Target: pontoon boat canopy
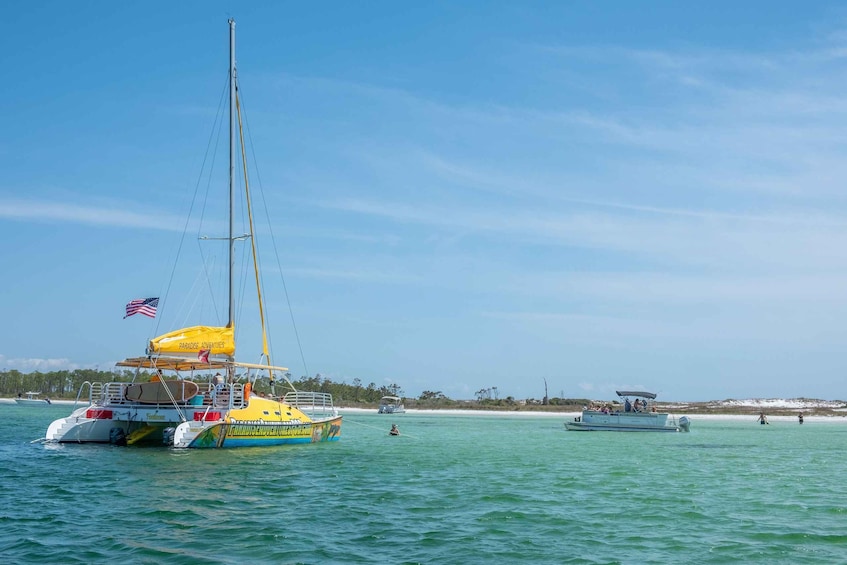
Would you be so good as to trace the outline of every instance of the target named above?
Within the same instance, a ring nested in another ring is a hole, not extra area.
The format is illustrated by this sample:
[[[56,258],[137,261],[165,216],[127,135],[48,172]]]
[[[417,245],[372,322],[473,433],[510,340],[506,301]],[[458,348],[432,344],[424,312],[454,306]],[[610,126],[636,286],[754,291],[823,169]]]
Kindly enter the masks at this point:
[[[653,399],[657,398],[655,393],[634,391],[633,391],[616,391],[619,397],[632,396],[641,397],[646,398]]]

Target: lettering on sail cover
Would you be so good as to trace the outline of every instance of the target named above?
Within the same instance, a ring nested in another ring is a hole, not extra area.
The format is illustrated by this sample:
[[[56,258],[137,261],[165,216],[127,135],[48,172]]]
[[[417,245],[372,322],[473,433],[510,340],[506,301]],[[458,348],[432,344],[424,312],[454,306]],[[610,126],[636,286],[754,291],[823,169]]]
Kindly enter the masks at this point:
[[[201,349],[218,350],[222,349],[226,346],[226,342],[222,340],[218,341],[205,341],[183,342],[179,342],[178,346],[180,350],[191,351],[193,352]]]

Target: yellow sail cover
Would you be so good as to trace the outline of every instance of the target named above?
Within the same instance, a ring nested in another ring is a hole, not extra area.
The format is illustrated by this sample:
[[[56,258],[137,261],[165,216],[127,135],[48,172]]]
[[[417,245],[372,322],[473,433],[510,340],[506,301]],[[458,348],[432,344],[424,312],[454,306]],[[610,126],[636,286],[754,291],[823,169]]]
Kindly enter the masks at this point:
[[[220,327],[194,326],[173,331],[151,339],[148,349],[148,354],[176,353],[201,355],[201,352],[211,356],[222,355],[233,356],[235,352],[234,327]]]

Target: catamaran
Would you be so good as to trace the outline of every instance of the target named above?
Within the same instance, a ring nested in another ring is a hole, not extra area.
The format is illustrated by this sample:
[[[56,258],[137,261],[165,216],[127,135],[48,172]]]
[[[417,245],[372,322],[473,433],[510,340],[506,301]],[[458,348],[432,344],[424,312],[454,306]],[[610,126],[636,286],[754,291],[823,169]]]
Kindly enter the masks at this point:
[[[328,393],[297,391],[286,375],[288,369],[271,363],[262,297],[252,210],[246,172],[244,184],[249,233],[244,236],[234,234],[233,210],[236,142],[234,132],[238,131],[244,171],[246,166],[235,60],[235,21],[229,19],[229,237],[229,317],[226,326],[194,326],[175,330],[149,340],[145,355],[126,359],[117,363],[118,368],[135,370],[134,382],[84,382],[76,398],[88,400],[68,416],[51,422],[46,433],[46,441],[69,443],[108,443],[120,445],[153,444],[185,448],[220,448],[324,442],[340,440],[342,420]],[[242,239],[250,240],[258,299],[263,351],[258,363],[236,362],[234,282],[235,244]],[[256,394],[254,387],[259,378],[268,378],[270,395]],[[276,395],[275,381],[281,375],[291,390],[281,397]]]

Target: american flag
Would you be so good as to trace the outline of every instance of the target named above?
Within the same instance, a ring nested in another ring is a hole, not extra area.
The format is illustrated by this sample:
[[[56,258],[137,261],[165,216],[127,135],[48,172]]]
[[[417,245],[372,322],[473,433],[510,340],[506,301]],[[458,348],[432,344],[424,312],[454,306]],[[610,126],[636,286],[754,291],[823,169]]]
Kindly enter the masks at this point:
[[[126,313],[124,319],[135,314],[139,313],[152,318],[156,315],[159,297],[154,298],[136,299],[129,302],[126,306]]]

